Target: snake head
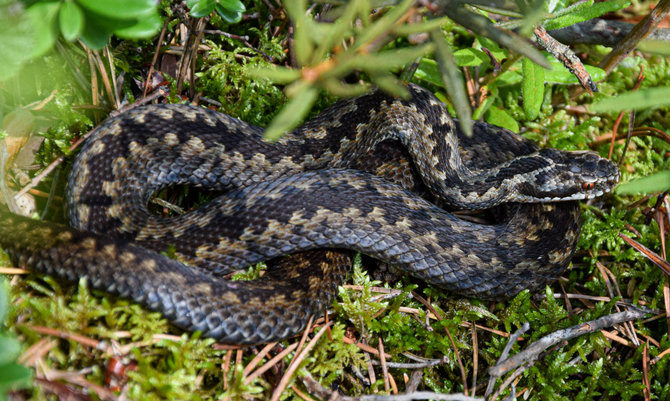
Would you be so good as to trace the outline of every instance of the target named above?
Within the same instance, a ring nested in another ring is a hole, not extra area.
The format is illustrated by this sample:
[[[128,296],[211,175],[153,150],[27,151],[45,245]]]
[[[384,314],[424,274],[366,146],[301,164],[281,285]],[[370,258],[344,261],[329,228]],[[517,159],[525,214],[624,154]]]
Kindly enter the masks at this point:
[[[620,173],[617,165],[607,159],[603,158],[592,152],[582,151],[568,152],[555,149],[543,149],[539,151],[539,155],[549,162],[547,166],[540,168],[534,174],[528,175],[529,179],[519,185],[519,191],[525,202],[547,202],[590,199],[600,196],[611,191],[619,181]]]

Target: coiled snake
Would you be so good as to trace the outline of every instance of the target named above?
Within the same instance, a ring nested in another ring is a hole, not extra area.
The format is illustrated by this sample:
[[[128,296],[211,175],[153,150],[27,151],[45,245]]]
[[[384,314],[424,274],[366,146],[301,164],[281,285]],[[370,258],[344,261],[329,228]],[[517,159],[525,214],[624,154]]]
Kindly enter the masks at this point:
[[[508,130],[477,122],[473,138],[462,135],[441,103],[426,90],[410,84],[411,97],[405,101],[376,92],[340,102],[275,143],[263,142],[261,129],[208,109],[182,105],[153,105],[140,107],[108,120],[98,127],[76,158],[68,182],[68,213],[72,227],[37,221],[0,211],[0,244],[18,265],[73,281],[86,275],[91,286],[133,299],[163,313],[173,324],[230,343],[260,343],[285,338],[303,329],[310,317],[325,310],[346,273],[351,251],[358,251],[390,264],[411,275],[466,296],[493,299],[512,296],[523,289],[537,289],[557,278],[567,265],[575,247],[580,227],[577,200],[602,195],[615,185],[620,175],[614,164],[591,153],[542,149]],[[226,192],[218,198],[183,215],[169,219],[152,214],[146,206],[153,193],[173,185],[192,185]],[[490,208],[505,202],[536,202],[510,205],[503,221],[491,226],[464,221],[438,206],[475,209]],[[270,261],[267,273],[257,281],[226,281],[220,276],[260,261]],[[174,245],[180,262],[159,254]]]

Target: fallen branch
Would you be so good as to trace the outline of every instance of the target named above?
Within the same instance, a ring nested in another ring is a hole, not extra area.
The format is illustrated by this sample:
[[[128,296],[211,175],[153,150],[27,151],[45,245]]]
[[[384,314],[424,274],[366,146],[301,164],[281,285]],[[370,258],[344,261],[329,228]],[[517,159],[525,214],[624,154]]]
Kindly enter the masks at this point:
[[[569,45],[582,44],[597,44],[609,47],[614,47],[619,43],[628,35],[635,25],[635,24],[622,21],[599,19],[593,19],[562,28],[548,31],[551,36],[562,43]],[[652,31],[646,39],[670,42],[670,29],[657,28]]]
[[[531,344],[524,350],[490,368],[488,373],[493,377],[500,377],[522,365],[536,360],[542,352],[554,345],[567,340],[586,334],[595,332],[608,327],[628,321],[642,318],[649,312],[638,309],[632,309],[627,311],[616,313],[609,315],[565,329],[556,331],[546,336]]]

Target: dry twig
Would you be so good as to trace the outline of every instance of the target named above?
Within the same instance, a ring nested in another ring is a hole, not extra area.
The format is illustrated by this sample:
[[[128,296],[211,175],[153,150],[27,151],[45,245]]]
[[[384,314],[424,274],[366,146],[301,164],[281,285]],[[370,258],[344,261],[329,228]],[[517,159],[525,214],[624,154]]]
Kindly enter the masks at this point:
[[[510,371],[524,364],[536,360],[543,351],[556,344],[582,335],[590,333],[628,321],[642,318],[648,312],[640,309],[632,309],[627,311],[616,313],[601,317],[597,319],[551,333],[526,347],[526,349],[490,368],[488,373],[493,377],[500,377]]]

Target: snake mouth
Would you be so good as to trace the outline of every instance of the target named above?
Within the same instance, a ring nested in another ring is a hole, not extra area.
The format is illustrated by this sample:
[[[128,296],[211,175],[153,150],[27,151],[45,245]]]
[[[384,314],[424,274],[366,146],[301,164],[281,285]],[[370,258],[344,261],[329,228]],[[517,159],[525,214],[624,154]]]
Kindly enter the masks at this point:
[[[538,199],[539,202],[544,203],[552,202],[571,201],[587,200],[594,199],[600,197],[609,193],[614,189],[614,184],[601,189],[591,191],[587,193],[583,192],[577,192],[569,196],[544,197]]]

